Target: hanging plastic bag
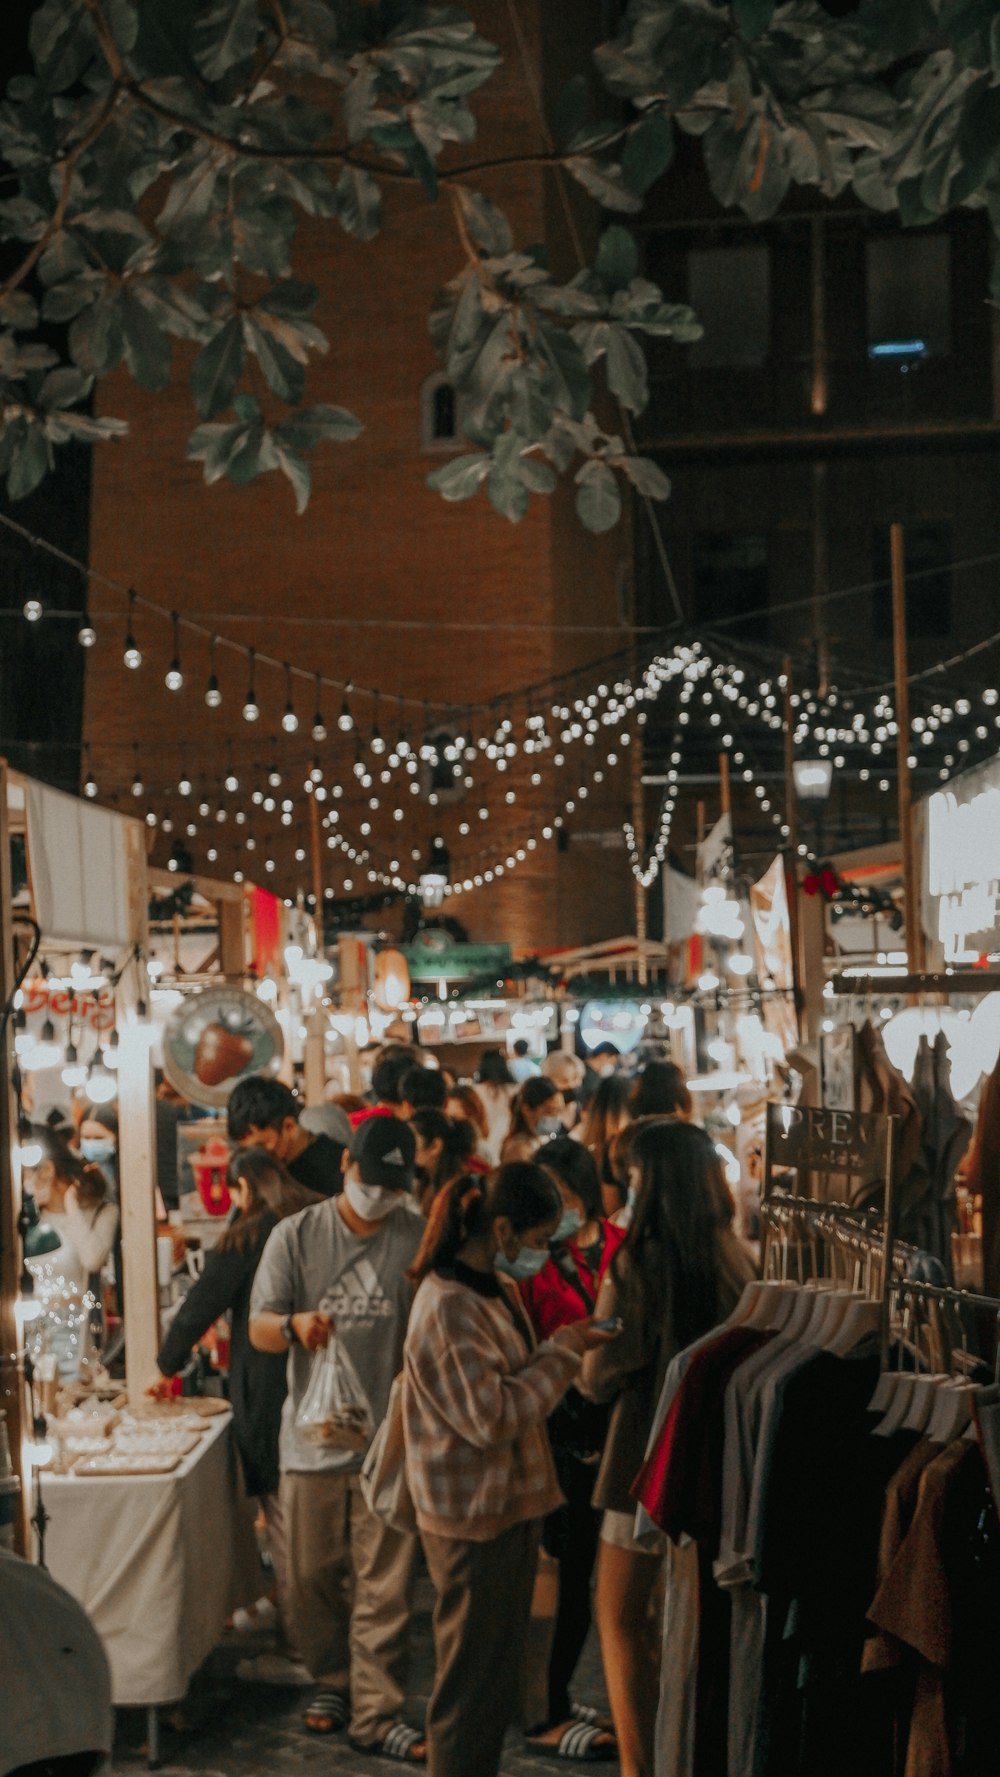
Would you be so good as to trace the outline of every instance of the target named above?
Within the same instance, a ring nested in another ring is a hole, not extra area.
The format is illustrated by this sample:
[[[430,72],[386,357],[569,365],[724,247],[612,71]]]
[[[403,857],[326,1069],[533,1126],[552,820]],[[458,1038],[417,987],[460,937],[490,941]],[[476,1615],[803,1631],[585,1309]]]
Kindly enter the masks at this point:
[[[304,1440],[326,1448],[362,1452],[367,1449],[376,1429],[370,1405],[355,1367],[341,1340],[331,1333],[328,1345],[314,1357],[312,1373],[296,1417],[296,1429]]]

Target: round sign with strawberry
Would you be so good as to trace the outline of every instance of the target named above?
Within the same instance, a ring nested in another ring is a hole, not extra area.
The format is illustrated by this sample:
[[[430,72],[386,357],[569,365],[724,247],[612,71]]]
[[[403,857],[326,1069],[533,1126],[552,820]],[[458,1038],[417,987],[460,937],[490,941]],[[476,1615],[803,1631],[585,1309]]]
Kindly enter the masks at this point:
[[[174,1010],[164,1030],[163,1066],[170,1083],[190,1102],[214,1109],[224,1106],[238,1080],[255,1073],[275,1074],[280,1066],[284,1048],[282,1030],[269,1008],[255,996],[232,986],[209,987],[187,997]]]

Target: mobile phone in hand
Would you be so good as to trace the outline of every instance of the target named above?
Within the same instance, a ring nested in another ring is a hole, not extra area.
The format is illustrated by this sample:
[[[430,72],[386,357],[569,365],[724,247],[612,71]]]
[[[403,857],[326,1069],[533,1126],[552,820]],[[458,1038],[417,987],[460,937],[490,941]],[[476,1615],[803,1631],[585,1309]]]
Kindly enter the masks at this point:
[[[619,1317],[613,1316],[594,1322],[594,1330],[604,1333],[617,1334],[623,1330],[623,1320]]]

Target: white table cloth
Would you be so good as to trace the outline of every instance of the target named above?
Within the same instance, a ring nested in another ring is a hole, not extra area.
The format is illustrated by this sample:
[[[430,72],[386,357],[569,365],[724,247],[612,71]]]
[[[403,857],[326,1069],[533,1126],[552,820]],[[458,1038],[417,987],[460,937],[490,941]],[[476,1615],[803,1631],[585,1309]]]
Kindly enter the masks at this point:
[[[229,1414],[215,1419],[197,1447],[173,1473],[159,1476],[85,1477],[43,1475],[44,1502],[51,1516],[46,1539],[46,1560],[51,1573],[85,1608],[104,1642],[111,1668],[114,1704],[127,1707],[153,1707],[183,1699],[191,1676],[217,1644],[231,1610],[254,1602],[261,1592],[259,1563],[253,1533],[253,1509],[242,1491]]]

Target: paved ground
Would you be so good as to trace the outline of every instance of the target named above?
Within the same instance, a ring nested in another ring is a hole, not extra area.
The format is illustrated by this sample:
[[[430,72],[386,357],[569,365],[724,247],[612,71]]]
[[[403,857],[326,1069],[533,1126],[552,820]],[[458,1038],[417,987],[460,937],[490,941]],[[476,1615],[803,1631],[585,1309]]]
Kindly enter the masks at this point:
[[[194,1680],[182,1711],[164,1713],[162,1724],[162,1777],[283,1777],[284,1773],[313,1777],[329,1772],[383,1777],[402,1768],[395,1763],[357,1755],[342,1736],[317,1737],[300,1726],[301,1709],[310,1692],[241,1684],[234,1670],[240,1658],[270,1645],[259,1637],[230,1634]],[[413,1692],[409,1717],[416,1726],[420,1723],[432,1674],[429,1588],[422,1588],[415,1626]],[[113,1767],[115,1777],[137,1777],[144,1768],[146,1721],[141,1711],[121,1711]],[[555,1764],[526,1752],[521,1736],[511,1734],[502,1768],[505,1777],[551,1777]],[[581,1664],[577,1692],[579,1700],[605,1705],[596,1636],[592,1635]],[[603,1764],[600,1769],[614,1777],[619,1765]],[[581,1765],[563,1765],[562,1769],[583,1770]]]

